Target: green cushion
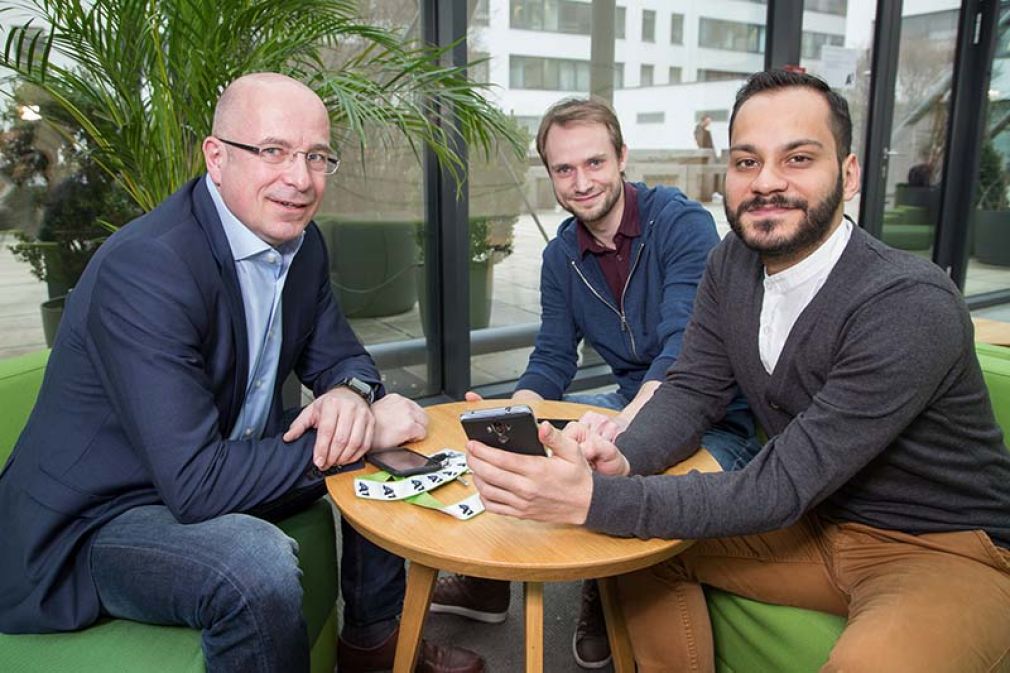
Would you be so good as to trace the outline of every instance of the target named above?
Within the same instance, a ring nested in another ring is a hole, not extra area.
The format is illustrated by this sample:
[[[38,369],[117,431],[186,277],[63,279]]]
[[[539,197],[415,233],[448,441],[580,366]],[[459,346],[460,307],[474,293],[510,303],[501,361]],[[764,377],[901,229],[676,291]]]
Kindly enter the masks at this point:
[[[814,611],[767,604],[706,587],[706,592],[716,647],[716,662],[718,673],[804,673],[818,670],[826,661],[832,647],[845,626],[845,618]],[[976,342],[976,350],[998,423],[1003,429],[1005,443],[1010,432],[1010,349]]]
[[[49,355],[48,349],[17,357],[0,359],[0,408],[3,412],[0,416],[0,466],[5,463],[33,408],[43,377],[45,365]]]
[[[1010,449],[1010,348],[988,344],[976,343],[976,350],[986,383],[997,421],[1003,430],[1005,445]]]
[[[885,220],[882,230],[881,240],[891,247],[903,250],[927,250],[933,245],[934,231],[932,226],[925,224],[895,223],[889,223]]]
[[[0,635],[0,670],[4,673],[58,673],[64,671],[78,673],[200,673],[205,670],[198,631],[182,627],[155,626],[117,619],[106,619],[80,632],[38,635]],[[328,500],[323,499],[277,524],[299,544],[299,562],[302,569],[303,608],[311,649],[312,673],[332,673],[336,658],[338,580],[333,510]],[[5,462],[35,402],[49,352],[41,351],[24,356],[0,360],[0,442],[0,463]]]
[[[814,611],[767,604],[706,587],[706,592],[716,647],[716,660],[718,673],[807,673],[819,670],[845,625],[845,618]]]

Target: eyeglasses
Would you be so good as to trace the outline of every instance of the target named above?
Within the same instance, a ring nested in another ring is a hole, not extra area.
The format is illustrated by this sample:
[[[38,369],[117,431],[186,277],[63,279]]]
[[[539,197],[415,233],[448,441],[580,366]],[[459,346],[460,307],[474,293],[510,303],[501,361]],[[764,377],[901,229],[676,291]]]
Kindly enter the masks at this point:
[[[325,151],[314,150],[310,151],[294,151],[284,147],[276,145],[256,146],[235,142],[218,137],[217,139],[226,144],[246,151],[256,155],[265,163],[273,165],[279,165],[292,160],[300,154],[304,155],[307,166],[310,170],[328,175],[332,175],[336,173],[340,165],[340,158]]]

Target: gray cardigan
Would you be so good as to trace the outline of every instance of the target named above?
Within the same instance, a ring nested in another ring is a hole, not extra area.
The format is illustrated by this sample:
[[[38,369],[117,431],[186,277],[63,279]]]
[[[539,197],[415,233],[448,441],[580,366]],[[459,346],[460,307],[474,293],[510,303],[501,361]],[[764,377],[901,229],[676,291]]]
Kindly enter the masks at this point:
[[[889,248],[856,227],[844,252],[826,282],[795,323],[772,375],[763,370],[758,351],[758,328],[763,292],[761,260],[730,233],[709,260],[680,356],[661,387],[617,441],[636,475],[629,478],[594,476],[594,489],[586,526],[615,535],[698,538],[757,533],[787,527],[812,508],[830,520],[855,522],[911,533],[982,529],[999,545],[1010,548],[1010,456],[1004,448],[975,354],[971,321],[958,290],[936,266],[923,259]],[[737,382],[770,440],[743,470],[725,473],[653,476],[691,453],[701,433],[717,418]]]

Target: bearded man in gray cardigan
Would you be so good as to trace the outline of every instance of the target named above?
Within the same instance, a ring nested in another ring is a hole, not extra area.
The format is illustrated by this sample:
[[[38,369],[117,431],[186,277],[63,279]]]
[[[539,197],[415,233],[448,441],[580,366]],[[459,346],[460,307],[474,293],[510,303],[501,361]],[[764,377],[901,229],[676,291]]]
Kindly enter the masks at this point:
[[[714,671],[712,632],[701,583],[767,602],[810,608],[847,616],[848,624],[822,671],[955,672],[1010,671],[1010,465],[975,356],[972,325],[960,293],[941,270],[926,260],[885,246],[843,216],[843,202],[858,193],[861,170],[851,150],[851,122],[846,101],[816,77],[774,70],[753,75],[738,93],[730,124],[730,160],[726,180],[726,213],[733,230],[710,256],[680,356],[655,394],[613,445],[574,423],[560,433],[542,426],[541,439],[555,451],[550,459],[519,456],[471,442],[468,447],[476,484],[489,511],[540,520],[579,524],[614,535],[700,539],[689,551],[663,564],[621,578],[618,587],[640,673]],[[770,440],[748,466],[736,472],[668,476],[656,474],[687,457],[700,434],[719,418],[738,384]]]

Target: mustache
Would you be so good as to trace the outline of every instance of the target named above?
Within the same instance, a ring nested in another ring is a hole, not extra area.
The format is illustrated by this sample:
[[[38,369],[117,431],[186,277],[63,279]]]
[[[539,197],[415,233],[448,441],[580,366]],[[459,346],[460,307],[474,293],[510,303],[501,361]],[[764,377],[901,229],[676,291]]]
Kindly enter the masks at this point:
[[[748,211],[768,206],[798,209],[807,212],[808,208],[808,203],[806,200],[797,198],[788,198],[781,194],[777,194],[770,197],[757,196],[740,204],[737,209],[737,217]]]

